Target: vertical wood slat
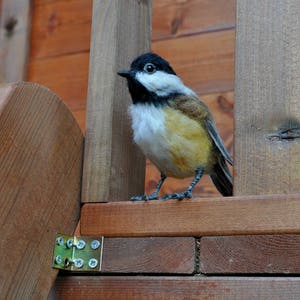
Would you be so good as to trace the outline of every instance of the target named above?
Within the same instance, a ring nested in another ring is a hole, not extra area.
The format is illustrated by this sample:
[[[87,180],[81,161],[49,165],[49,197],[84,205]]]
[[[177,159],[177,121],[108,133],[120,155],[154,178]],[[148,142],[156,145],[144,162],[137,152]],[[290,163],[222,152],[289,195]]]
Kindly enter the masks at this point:
[[[281,1],[277,0],[255,1],[237,0],[236,64],[235,101],[235,166],[234,191],[235,195],[252,195],[276,193],[298,193],[300,189],[299,183],[300,177],[300,142],[299,138],[300,126],[300,108],[299,104],[300,90],[300,15],[300,2],[296,0]],[[292,273],[299,272],[298,266],[292,262],[297,257],[288,255],[284,245],[293,245],[294,241],[290,236],[279,236],[275,237],[265,236],[249,238],[245,237],[205,237],[201,239],[202,249],[201,256],[202,272],[207,273]],[[235,250],[240,247],[242,242],[243,251],[249,253],[243,257],[243,262],[239,267],[234,264],[240,260],[240,255]],[[268,249],[269,258],[260,260],[259,265],[255,264],[261,256],[261,249]],[[289,260],[285,265],[282,260],[282,256]],[[216,253],[213,258],[210,253]]]
[[[30,36],[31,16],[31,0],[2,0],[0,11],[0,82],[12,82],[25,80],[27,75],[27,66],[29,55]]]
[[[299,137],[300,125],[300,108],[299,104],[300,90],[300,14],[300,2],[296,0],[281,1],[277,0],[256,1],[238,0],[237,5],[237,31],[236,50],[235,121],[235,185],[234,190],[236,195],[288,193],[298,193],[300,189],[299,183],[300,179],[300,141]],[[278,138],[280,130],[288,130],[291,137],[290,141]],[[292,139],[292,135],[299,138]]]
[[[118,78],[117,71],[129,67],[130,62],[138,55],[150,49],[151,15],[151,0],[138,1],[134,0],[125,1],[121,0],[111,1],[94,0],[93,5],[93,13],[91,47],[89,85],[88,91],[86,137],[83,176],[82,202],[99,202],[127,200],[134,194],[144,193],[145,161],[143,156],[131,141],[131,133],[127,111],[131,100],[124,80]]]

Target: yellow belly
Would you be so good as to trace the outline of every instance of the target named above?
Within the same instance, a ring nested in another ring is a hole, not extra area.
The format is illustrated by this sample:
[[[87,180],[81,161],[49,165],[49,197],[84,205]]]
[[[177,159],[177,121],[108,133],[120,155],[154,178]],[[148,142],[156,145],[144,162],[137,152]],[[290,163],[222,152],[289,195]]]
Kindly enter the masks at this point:
[[[209,172],[214,160],[212,153],[212,142],[208,134],[203,125],[199,122],[190,118],[181,112],[168,107],[164,108],[165,113],[166,137],[168,145],[168,150],[171,161],[176,167],[176,169],[173,168],[162,170],[166,176],[182,178],[194,175],[195,170],[199,167],[204,167],[206,172]],[[159,169],[163,169],[162,165]]]

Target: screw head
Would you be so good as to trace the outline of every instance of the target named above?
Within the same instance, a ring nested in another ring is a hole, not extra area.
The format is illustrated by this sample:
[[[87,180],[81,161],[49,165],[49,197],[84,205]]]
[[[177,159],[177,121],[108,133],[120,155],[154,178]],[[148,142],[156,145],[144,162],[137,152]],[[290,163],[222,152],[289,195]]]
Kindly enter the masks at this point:
[[[57,237],[56,241],[57,243],[57,245],[62,246],[64,245],[64,241],[65,242],[63,237]]]
[[[78,258],[74,260],[74,266],[77,268],[82,268],[84,263],[83,259],[79,258]]]
[[[62,259],[61,255],[57,255],[55,258],[55,263],[58,264],[62,264]]]
[[[80,250],[82,250],[86,245],[86,244],[84,240],[79,240],[76,245],[76,248]]]
[[[95,268],[96,268],[98,264],[98,260],[94,258],[91,258],[88,263],[89,267],[94,269]]]
[[[67,247],[68,248],[72,248],[73,246],[73,240],[72,239],[68,239],[66,243]]]
[[[90,243],[92,244],[90,245],[93,250],[95,250],[99,248],[100,246],[100,241],[96,240],[94,240]]]

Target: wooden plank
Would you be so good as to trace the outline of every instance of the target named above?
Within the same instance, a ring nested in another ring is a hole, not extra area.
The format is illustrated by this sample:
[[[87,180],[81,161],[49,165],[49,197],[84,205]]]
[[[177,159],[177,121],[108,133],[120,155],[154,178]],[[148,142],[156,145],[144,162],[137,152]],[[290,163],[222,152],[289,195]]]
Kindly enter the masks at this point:
[[[81,211],[81,234],[86,235],[125,236],[185,236],[259,234],[300,233],[300,220],[299,216],[300,210],[300,195],[273,195],[234,197],[211,198],[202,198],[178,201],[174,200],[160,201],[126,202],[95,204],[88,204],[84,205]]]
[[[289,278],[277,277],[212,277],[208,278],[198,277],[144,277],[140,276],[124,277],[91,277],[76,276],[72,277],[59,277],[54,288],[51,293],[51,298],[56,299],[73,300],[85,298],[94,299],[127,300],[138,300],[149,299],[153,300],[166,299],[178,300],[185,299],[202,299],[217,300],[221,299],[225,300],[240,299],[246,300],[261,299],[267,300],[284,299],[295,300],[300,298],[300,277],[294,277]]]
[[[47,1],[43,0],[42,2],[35,0],[35,8],[33,12],[32,41],[31,60],[80,52],[84,51],[88,53],[90,46],[90,32],[92,13],[92,0]],[[216,1],[204,0],[176,1],[170,0],[153,0],[153,23],[152,40],[175,38],[181,36],[192,35],[232,28],[235,26],[235,0],[214,0]]]
[[[200,266],[198,271],[205,274],[227,274],[248,273],[256,274],[263,273],[300,274],[300,235],[274,235],[272,236],[261,236],[217,237],[202,237],[200,244]]]
[[[201,99],[205,102],[213,113],[216,124],[220,134],[227,148],[232,154],[233,148],[233,92],[200,95]],[[216,189],[209,176],[205,175],[194,189],[194,194],[203,197],[215,197],[221,194]],[[192,178],[180,179],[168,178],[162,187],[161,194],[180,192],[190,184]],[[146,193],[152,193],[160,177],[160,173],[152,163],[147,159],[146,166],[146,176],[145,187]]]
[[[223,31],[199,35],[188,36],[169,40],[160,40],[152,43],[152,50],[168,60],[182,79],[187,84],[198,94],[203,94],[227,91],[233,90],[234,84],[234,53],[235,31],[232,29]]]
[[[0,264],[5,271],[1,272],[0,281],[1,298],[10,299],[46,299],[58,271],[51,269],[54,238],[57,231],[72,234],[79,216],[81,177],[83,149],[83,136],[75,120],[70,112],[58,97],[47,89],[36,84],[21,83],[0,87],[0,195],[0,224],[1,232],[0,247],[1,251]]]
[[[143,193],[144,187],[145,160],[142,154],[133,143],[130,143],[131,133],[127,109],[131,100],[125,82],[118,78],[117,71],[128,67],[131,61],[139,54],[149,50],[150,46],[151,16],[151,1],[141,1],[131,0],[125,2],[121,0],[111,1],[103,1],[95,0],[93,6],[93,18],[89,81],[87,111],[86,138],[85,142],[82,195],[82,202],[111,201],[129,199],[132,195]]]
[[[300,110],[299,105],[300,91],[298,81],[300,74],[299,62],[300,44],[300,38],[298,33],[300,29],[300,16],[294,12],[300,10],[300,4],[298,0],[280,1],[250,1],[239,0],[237,4],[237,29],[235,107],[235,168],[234,191],[236,195],[240,195],[280,193],[299,193],[300,163],[299,156],[300,142],[298,138]],[[235,268],[236,272],[259,272],[274,273],[293,272],[300,270],[290,262],[283,262],[281,258],[277,247],[279,238],[260,237],[243,244],[245,255],[244,265]],[[226,245],[231,244],[232,249],[240,247],[241,239],[215,237],[214,244],[224,243],[224,251],[216,252],[216,257],[225,256],[228,249]],[[274,254],[259,265],[254,265],[261,256],[261,247],[269,249],[269,253]],[[295,241],[288,236],[281,236],[279,245],[292,245]],[[228,270],[228,262],[216,266],[215,273],[221,269]],[[213,271],[208,260],[203,260],[203,269],[209,269]],[[240,260],[237,252],[233,251],[232,261]],[[203,248],[209,248],[208,240],[204,239],[201,244]],[[280,138],[280,132],[284,135],[284,131],[288,133],[289,139]],[[282,256],[286,258],[286,253],[282,250]],[[270,260],[273,265],[266,265]]]
[[[235,24],[235,0],[217,0],[213,1],[209,0],[193,0],[185,1],[163,0],[153,0],[153,31],[152,40],[175,38],[186,35],[190,35],[223,30],[225,29],[234,28]]]
[[[30,14],[31,14],[31,0],[2,0],[2,4],[0,12],[1,13],[0,18],[0,82],[11,82],[25,80],[27,76],[27,63],[28,63],[30,39],[29,40],[31,20]]]
[[[70,1],[57,1],[47,2],[43,1],[43,5],[37,5],[35,0],[35,8],[33,12],[32,33],[32,47],[30,60],[33,60],[55,56],[67,55],[82,52],[89,52],[90,44],[91,23],[92,15],[92,0],[72,0]]]
[[[61,97],[71,110],[81,110],[86,108],[86,100],[88,77],[89,53],[75,53],[77,54],[56,57],[40,60],[34,60],[30,62],[29,69],[29,80],[47,86]]]
[[[105,238],[104,244],[102,270],[103,272],[118,273],[153,273],[192,274],[195,270],[195,243],[194,238],[161,238]]]

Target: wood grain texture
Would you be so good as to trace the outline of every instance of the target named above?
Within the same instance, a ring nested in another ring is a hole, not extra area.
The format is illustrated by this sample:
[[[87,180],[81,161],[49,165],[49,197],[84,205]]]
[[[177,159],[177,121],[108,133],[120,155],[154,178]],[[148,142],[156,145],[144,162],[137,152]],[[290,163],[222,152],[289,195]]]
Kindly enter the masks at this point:
[[[31,60],[33,60],[55,56],[67,55],[71,53],[88,52],[90,48],[90,33],[92,14],[92,0],[46,1],[34,0],[35,8],[33,13],[32,36],[32,43]],[[235,0],[190,0],[186,1],[160,0],[153,0],[153,23],[152,40],[175,38],[182,36],[193,35],[209,32],[220,31],[226,29],[233,28],[235,24]]]
[[[300,28],[300,16],[296,13],[300,8],[299,1],[250,1],[239,0],[237,4],[236,74],[235,93],[235,164],[234,191],[235,195],[246,195],[278,193],[299,193],[300,167],[299,153],[300,147],[300,141],[298,137],[300,115],[299,102],[300,91],[299,86],[300,38],[298,33]],[[289,250],[284,250],[283,245],[290,246],[294,244],[294,239],[288,236],[264,237],[251,238],[247,242],[243,242],[241,252],[246,253],[242,264],[236,265],[235,272],[241,273],[246,272],[286,273],[300,272],[297,268],[296,257],[294,263],[288,260],[284,261],[282,257],[292,259],[288,256]],[[214,237],[210,239],[202,239],[201,248],[208,248],[212,241],[215,245],[223,243],[224,249],[215,247],[215,258],[226,257],[229,243],[232,250],[232,256],[230,261],[237,262],[241,258],[235,249],[239,249],[242,243],[246,238]],[[229,261],[219,261],[219,265],[215,267],[215,272],[226,271],[230,270]],[[201,266],[213,273],[213,268],[208,259],[204,259]],[[265,259],[259,249],[268,249],[270,257]],[[278,239],[282,246],[278,249]]]
[[[59,98],[47,89],[36,84],[24,83],[0,87],[0,191],[1,195],[0,204],[0,220],[1,234],[0,245],[1,251],[0,262],[4,271],[0,273],[0,283],[1,297],[8,299],[45,299],[58,272],[51,268],[53,244],[57,230],[71,235],[79,218],[81,177],[83,149],[83,137],[79,127],[70,112]]]
[[[217,237],[205,237],[201,238],[200,247],[200,265],[199,272],[206,274],[227,274],[250,273],[255,274],[264,273],[275,274],[273,273],[290,274],[300,274],[300,235],[274,235],[272,236],[261,236]]]
[[[165,237],[161,238],[105,238],[103,254],[103,258],[102,271],[112,273],[153,273],[192,274],[195,270],[195,243],[194,238],[170,238]]]
[[[144,193],[145,160],[142,154],[133,143],[129,142],[131,135],[130,122],[127,112],[128,106],[131,101],[125,82],[117,75],[117,71],[128,67],[131,61],[138,55],[149,50],[150,46],[151,16],[151,1],[146,0],[142,1],[131,0],[125,2],[121,0],[111,1],[103,1],[95,0],[93,7],[93,18],[89,81],[87,111],[86,138],[85,142],[82,197],[83,202],[115,201],[129,199],[132,195]]]
[[[168,60],[171,64],[175,71],[182,79],[189,86],[198,94],[203,94],[221,92],[233,90],[234,74],[234,52],[235,30],[232,29],[223,31],[205,34],[189,36],[168,40],[160,40],[152,43],[152,50]]]
[[[300,8],[300,2],[296,0],[280,1],[247,1],[239,0],[237,4],[237,37],[235,101],[235,183],[234,189],[236,195],[241,195],[277,193],[296,193],[300,191],[300,161],[299,157],[300,145],[300,138],[282,139],[276,137],[281,130],[290,130],[297,134],[300,121],[300,108],[299,104],[300,88],[299,84],[300,72],[300,15],[296,13]]]
[[[96,204],[88,204],[84,205],[81,211],[81,234],[86,235],[125,236],[186,236],[256,234],[295,233],[300,233],[300,206],[299,195],[276,195],[237,197],[230,197],[182,200],[182,201],[170,200],[166,201],[124,202]]]
[[[75,54],[56,57],[52,57],[48,59],[38,60],[31,60],[29,67],[29,80],[46,86],[52,90],[60,96],[72,111],[74,111],[86,109],[86,104],[89,64],[89,53],[77,53]]]
[[[153,0],[153,27],[152,40],[175,38],[186,35],[191,35],[223,30],[235,27],[235,0],[189,0],[185,1],[177,0]]]
[[[0,82],[12,82],[24,80],[27,78],[27,66],[29,57],[30,39],[29,40],[31,21],[31,0],[2,0],[0,13]]]
[[[73,0],[69,1],[53,1],[49,2],[43,1],[42,5],[38,5],[38,1],[34,1],[35,5],[32,24],[32,36],[31,45],[32,49],[31,54],[31,60],[35,60],[57,56],[74,54],[80,52],[88,52],[90,48],[91,20],[92,20],[92,0]]]
[[[213,113],[214,118],[218,129],[226,147],[232,155],[233,149],[233,107],[234,103],[233,98],[233,92],[227,92],[225,93],[221,93],[202,95],[200,96],[201,98]],[[221,194],[216,189],[209,176],[204,175],[204,176],[194,189],[193,196],[210,197],[215,197]],[[161,189],[161,194],[177,192],[181,192],[188,187],[192,180],[192,178],[180,179],[168,178]],[[146,176],[145,187],[146,193],[152,193],[156,185],[160,178],[160,173],[152,163],[147,159],[146,166]]]
[[[218,299],[229,300],[251,300],[255,299],[274,300],[281,300],[283,299],[296,300],[300,298],[300,278],[296,277],[287,278],[273,277],[266,278],[262,277],[213,277],[209,278],[195,277],[143,277],[139,276],[129,277],[87,277],[59,277],[51,294],[52,299],[61,299],[65,300],[72,299],[96,299],[125,300],[143,300],[147,299],[156,300],[168,299],[177,300],[187,299],[192,300],[199,299],[220,300]]]

